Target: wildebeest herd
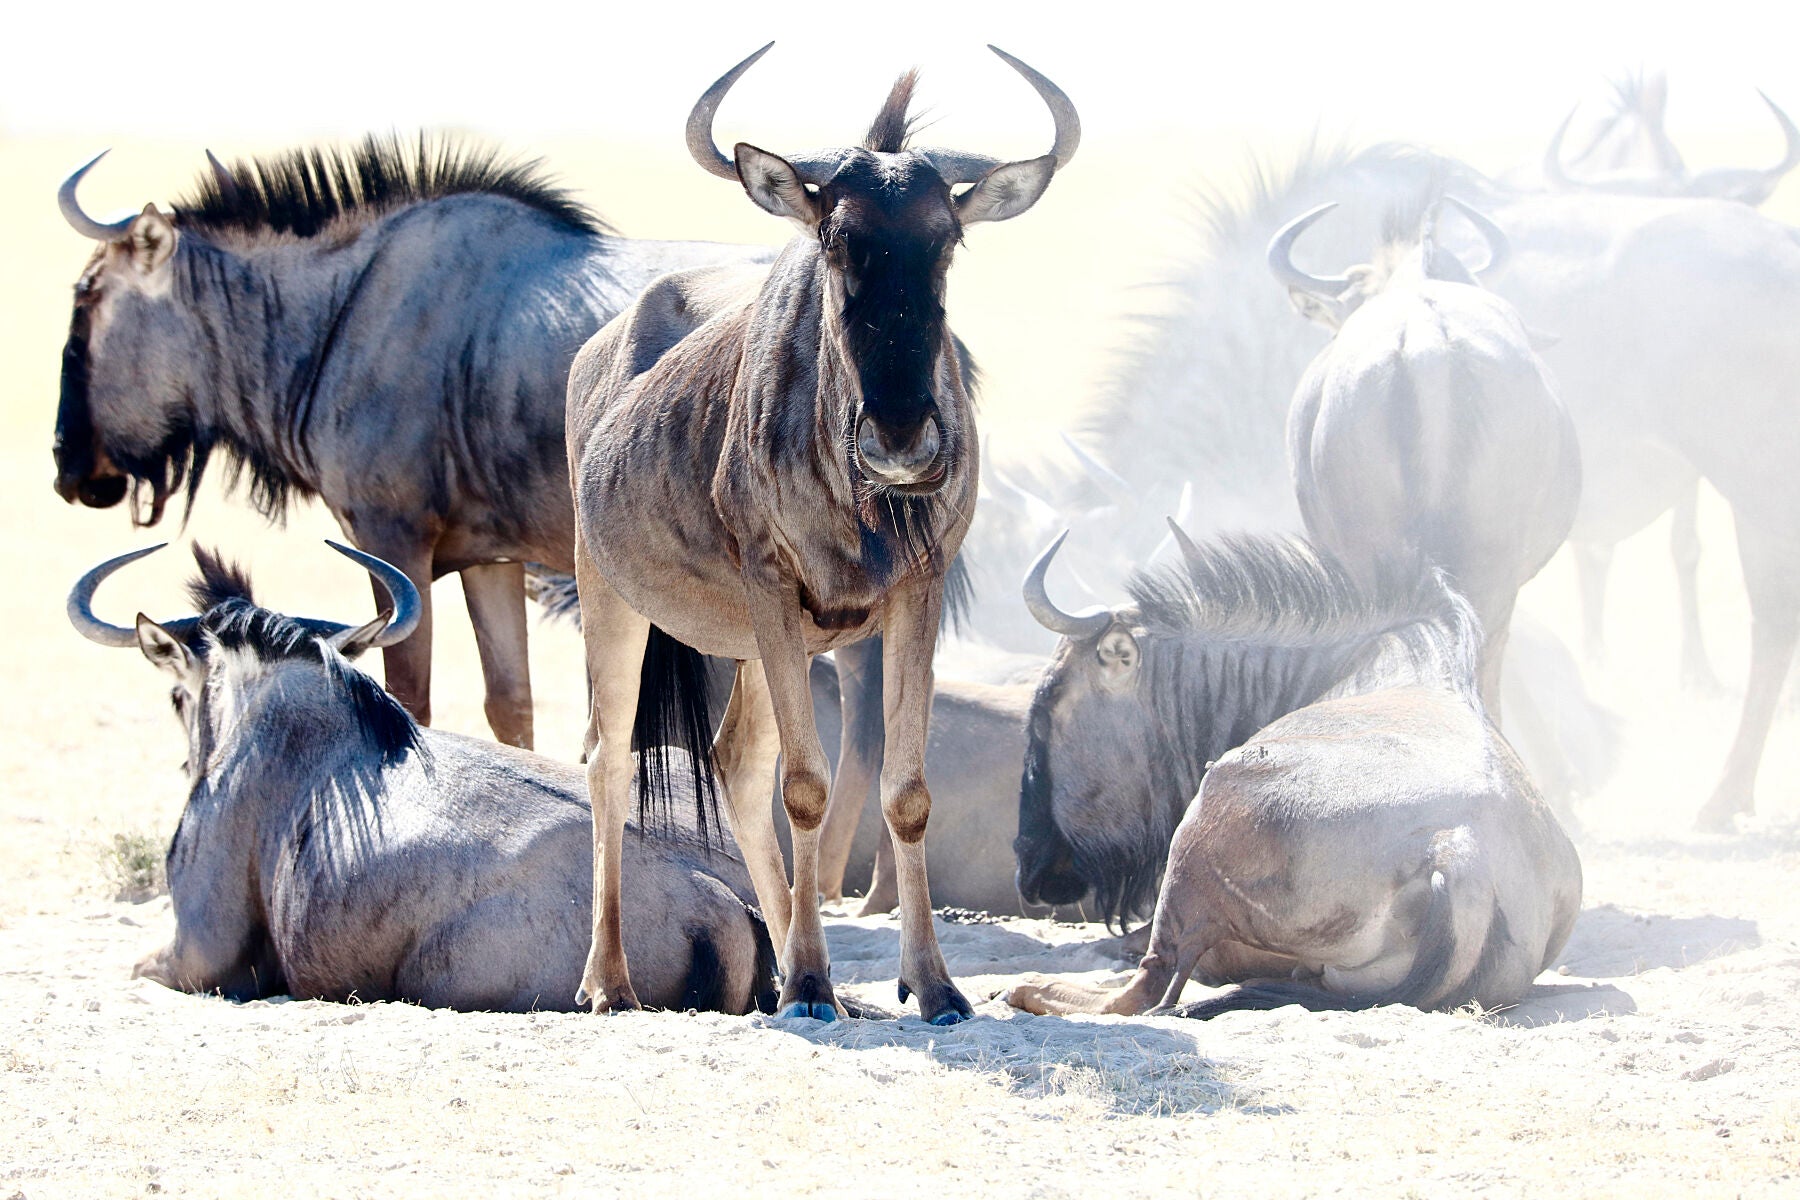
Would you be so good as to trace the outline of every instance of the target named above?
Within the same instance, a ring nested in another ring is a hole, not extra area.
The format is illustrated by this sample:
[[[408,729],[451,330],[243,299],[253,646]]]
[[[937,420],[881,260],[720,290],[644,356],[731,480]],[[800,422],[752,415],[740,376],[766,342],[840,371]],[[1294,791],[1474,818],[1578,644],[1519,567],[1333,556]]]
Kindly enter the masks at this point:
[[[946,279],[966,227],[1025,214],[1075,158],[1082,134],[1074,104],[1049,78],[996,48],[1050,111],[1050,149],[1024,161],[913,145],[913,73],[899,78],[860,144],[798,154],[714,143],[713,115],[766,46],[705,90],[686,123],[691,156],[798,231],[784,249],[622,238],[530,166],[425,137],[209,166],[191,196],[111,224],[85,214],[73,173],[58,193],[63,215],[97,246],[76,287],[54,441],[59,495],[154,525],[181,492],[190,508],[214,452],[267,516],[306,496],[325,502],[373,577],[380,614],[364,625],[286,616],[258,604],[242,571],[199,549],[193,616],[120,626],[94,614],[100,582],[148,550],[103,562],[74,586],[69,619],[91,641],[139,650],[174,679],[191,791],[167,857],[177,934],[138,971],[169,986],[245,998],[285,993],[478,1009],[677,1007],[838,1019],[819,898],[866,886],[865,912],[900,910],[900,996],[936,1025],[972,1015],[935,941],[933,902],[1007,913],[1074,905],[1122,926],[1149,915],[1138,973],[1119,990],[1035,978],[1005,993],[1029,1011],[1212,1014],[1242,1007],[1509,1004],[1557,957],[1581,906],[1581,865],[1552,805],[1578,776],[1529,678],[1501,688],[1518,591],[1570,539],[1597,598],[1608,545],[1677,505],[1691,671],[1705,664],[1692,614],[1693,488],[1705,478],[1732,508],[1754,619],[1751,672],[1738,735],[1701,823],[1720,829],[1750,810],[1756,768],[1800,629],[1799,442],[1800,234],[1754,210],[1800,160],[1800,130],[1771,102],[1788,148],[1771,170],[1690,172],[1662,129],[1662,89],[1638,80],[1580,150],[1558,129],[1539,177],[1500,181],[1418,146],[1309,154],[1292,172],[1210,212],[1210,254],[1178,278],[1179,302],[1138,339],[1060,482],[983,464],[973,357],[946,325]],[[588,688],[585,774],[534,753],[525,607],[531,585],[580,617]],[[430,730],[431,580],[461,573],[498,745]],[[985,680],[935,679],[940,627],[961,620],[960,647],[987,646]],[[1128,598],[1071,612],[1050,597],[1064,530],[1083,587]],[[375,646],[385,653],[386,691],[351,661]],[[1232,989],[1183,1007],[1188,979]]]

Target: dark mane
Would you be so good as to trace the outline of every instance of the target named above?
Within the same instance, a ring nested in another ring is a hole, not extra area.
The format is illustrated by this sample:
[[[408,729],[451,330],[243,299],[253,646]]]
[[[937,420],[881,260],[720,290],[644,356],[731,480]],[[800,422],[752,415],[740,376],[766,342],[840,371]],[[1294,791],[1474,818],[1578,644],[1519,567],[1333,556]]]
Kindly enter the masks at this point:
[[[1342,646],[1350,664],[1384,639],[1395,639],[1412,666],[1443,671],[1449,684],[1472,695],[1481,634],[1471,609],[1440,573],[1417,561],[1402,557],[1379,566],[1373,586],[1361,586],[1336,559],[1299,538],[1225,538],[1195,548],[1180,565],[1136,571],[1125,586],[1152,638],[1203,638],[1209,642],[1273,650]]]
[[[228,189],[209,170],[174,207],[176,224],[203,231],[251,233],[270,232],[308,239],[346,217],[378,215],[404,205],[456,195],[480,193],[508,197],[544,213],[576,231],[597,234],[611,231],[604,221],[546,176],[541,160],[504,159],[496,148],[466,145],[454,137],[420,134],[415,145],[404,144],[398,134],[369,135],[351,147],[305,147],[272,157],[240,160],[230,166],[236,185]]]
[[[332,628],[258,607],[251,598],[251,582],[239,566],[225,563],[216,553],[194,547],[201,574],[188,585],[189,596],[206,605],[196,628],[198,649],[212,643],[225,650],[246,652],[269,665],[291,660],[323,666],[334,689],[354,711],[354,722],[384,764],[394,762],[420,747],[420,729],[398,701],[377,682],[321,642],[321,638]]]
[[[863,147],[873,152],[896,153],[902,151],[915,128],[914,119],[907,114],[919,73],[914,69],[903,74],[895,81],[885,102],[872,123],[864,140]]]
[[[1221,639],[1299,645],[1348,639],[1436,613],[1436,591],[1425,572],[1397,563],[1382,571],[1378,587],[1365,591],[1335,558],[1298,537],[1227,537],[1196,545],[1180,564],[1142,569],[1130,576],[1125,587],[1151,633],[1176,636],[1201,632]]]
[[[240,564],[227,562],[218,552],[208,550],[196,544],[192,549],[200,573],[187,585],[187,595],[199,611],[205,612],[232,598],[254,603],[250,580]]]

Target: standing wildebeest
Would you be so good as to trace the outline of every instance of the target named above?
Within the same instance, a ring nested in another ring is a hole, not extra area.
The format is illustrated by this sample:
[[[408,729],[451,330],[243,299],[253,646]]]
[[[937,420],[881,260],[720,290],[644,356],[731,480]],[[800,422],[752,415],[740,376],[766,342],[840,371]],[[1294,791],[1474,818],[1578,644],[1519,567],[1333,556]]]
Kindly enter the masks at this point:
[[[215,170],[167,215],[152,205],[132,219],[104,225],[83,213],[75,192],[92,161],[63,183],[58,200],[71,226],[99,243],[76,288],[56,430],[57,491],[66,500],[106,508],[133,492],[138,524],[155,524],[169,495],[186,484],[190,506],[212,452],[223,449],[232,473],[247,473],[255,507],[277,518],[293,497],[320,496],[353,543],[399,566],[419,588],[425,606],[415,635],[385,651],[386,683],[420,722],[430,723],[431,579],[460,571],[485,677],[487,718],[500,741],[530,747],[533,731],[521,562],[534,559],[570,571],[574,539],[562,430],[568,366],[580,345],[661,273],[706,262],[767,260],[766,249],[623,239],[529,165],[423,138],[415,149],[372,137],[350,151],[304,150]]]
[[[707,171],[741,185],[756,205],[802,228],[769,270],[701,269],[667,276],[584,347],[571,371],[567,431],[577,514],[577,571],[592,693],[588,779],[594,809],[596,921],[583,990],[598,1010],[637,1007],[623,945],[621,837],[631,790],[631,740],[645,655],[668,662],[667,640],[740,663],[715,751],[733,822],[772,932],[783,946],[782,1013],[832,1019],[838,1014],[817,903],[817,845],[826,802],[825,765],[808,690],[808,657],[881,631],[885,742],[881,783],[883,814],[895,840],[902,916],[901,999],[915,993],[926,1020],[951,1024],[972,1011],[950,979],[933,931],[922,841],[931,804],[923,768],[943,574],[970,521],[979,472],[972,414],[943,310],[947,266],[966,225],[1016,216],[1033,205],[1076,150],[1080,126],[1067,96],[1031,68],[1002,54],[1036,89],[1056,118],[1055,147],[1042,158],[1006,163],[981,155],[906,148],[914,74],[898,80],[862,145],[787,159],[740,141],[729,158],[715,147],[710,125],[720,100],[766,46],[708,88],[688,118],[688,149]],[[766,804],[778,751],[784,806],[795,832],[791,897]],[[654,674],[648,711],[666,713]]]
[[[1289,456],[1299,505],[1309,536],[1369,586],[1381,563],[1412,552],[1444,570],[1481,619],[1484,641],[1479,674],[1483,701],[1498,721],[1502,657],[1518,589],[1544,566],[1567,536],[1579,502],[1581,463],[1573,426],[1514,309],[1481,286],[1478,275],[1503,270],[1508,252],[1504,235],[1475,210],[1452,199],[1489,242],[1488,265],[1475,273],[1436,243],[1437,205],[1429,208],[1414,238],[1391,237],[1374,262],[1333,278],[1309,275],[1294,266],[1289,255],[1298,236],[1334,206],[1324,205],[1291,221],[1270,241],[1268,264],[1304,314],[1335,332],[1298,383],[1288,421]]]
[[[172,943],[139,963],[135,973],[175,988],[247,999],[284,993],[304,998],[394,1000],[467,1010],[566,1008],[580,974],[590,922],[589,820],[578,771],[522,751],[419,727],[379,684],[347,662],[368,647],[395,643],[417,627],[420,599],[407,576],[377,559],[337,546],[370,570],[397,610],[360,627],[288,617],[255,605],[245,576],[196,548],[202,575],[190,589],[201,615],[159,624],[139,615],[135,630],[105,623],[91,614],[92,593],[109,574],[151,550],[122,555],[88,572],[72,591],[68,613],[78,632],[104,645],[136,648],[177,680],[172,699],[188,734],[190,794],[166,861],[177,926]],[[762,923],[741,899],[750,889],[740,863],[689,840],[649,838],[631,829],[626,852],[658,919],[634,926],[632,944],[644,997],[659,1006],[744,1012],[773,987],[773,949]]]
[[[1605,455],[1589,455],[1598,486],[1590,489],[1571,537],[1581,595],[1585,649],[1591,658],[1603,651],[1606,582],[1616,545],[1666,508],[1671,509],[1670,549],[1676,572],[1680,605],[1680,678],[1684,684],[1710,689],[1719,687],[1705,648],[1699,613],[1698,571],[1701,549],[1697,528],[1698,472],[1672,449],[1655,441],[1629,446],[1631,439],[1596,432],[1609,448]],[[1617,101],[1588,142],[1566,161],[1563,143],[1574,114],[1558,129],[1545,153],[1542,174],[1552,188],[1632,195],[1731,199],[1756,206],[1765,202],[1787,174],[1800,164],[1800,129],[1766,94],[1761,97],[1784,133],[1784,157],[1770,168],[1715,168],[1691,173],[1664,127],[1667,92],[1662,78],[1630,78],[1616,85]]]
[[[1043,587],[1054,543],[1028,577],[1025,591],[1035,613],[1065,638],[1035,700],[1021,801],[1020,885],[1027,891],[1091,885],[1113,905],[1139,904],[1167,853],[1146,956],[1127,988],[1110,991],[1039,979],[1012,988],[1008,1002],[1033,1011],[1135,1013],[1176,1002],[1190,973],[1208,984],[1268,980],[1184,1010],[1187,1016],[1297,1002],[1323,1008],[1406,1002],[1426,1009],[1514,1002],[1563,947],[1580,907],[1581,873],[1577,853],[1480,707],[1474,680],[1480,637],[1470,610],[1435,571],[1385,573],[1372,591],[1304,544],[1249,540],[1201,550],[1181,537],[1184,566],[1132,577],[1130,605],[1073,615],[1054,608]]]

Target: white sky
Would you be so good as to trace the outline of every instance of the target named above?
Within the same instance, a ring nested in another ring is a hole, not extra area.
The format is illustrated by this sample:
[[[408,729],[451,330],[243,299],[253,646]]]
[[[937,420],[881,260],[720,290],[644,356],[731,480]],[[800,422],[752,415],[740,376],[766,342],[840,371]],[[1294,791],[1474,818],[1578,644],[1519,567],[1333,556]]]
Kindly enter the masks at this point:
[[[887,82],[908,64],[925,68],[924,102],[946,118],[930,140],[1004,153],[1037,153],[1044,118],[1031,93],[981,47],[992,40],[1056,79],[1079,105],[1090,140],[1175,129],[1254,140],[1274,132],[1292,136],[1321,122],[1328,131],[1446,143],[1527,133],[1538,143],[1576,99],[1598,95],[1603,77],[1641,65],[1667,68],[1672,80],[1671,126],[1678,139],[1759,136],[1780,147],[1751,88],[1759,86],[1800,114],[1800,3],[1786,2],[1631,3],[1300,0],[1229,8],[1213,4],[940,2],[804,4],[639,2],[630,6],[526,0],[491,5],[360,3],[281,4],[80,0],[57,6],[14,2],[0,24],[0,134],[280,140],[419,127],[459,127],[506,139],[579,134],[636,140],[674,139],[698,90],[742,55],[773,37],[778,47],[744,82],[721,117],[721,138],[747,137],[793,148],[842,143],[859,132]]]

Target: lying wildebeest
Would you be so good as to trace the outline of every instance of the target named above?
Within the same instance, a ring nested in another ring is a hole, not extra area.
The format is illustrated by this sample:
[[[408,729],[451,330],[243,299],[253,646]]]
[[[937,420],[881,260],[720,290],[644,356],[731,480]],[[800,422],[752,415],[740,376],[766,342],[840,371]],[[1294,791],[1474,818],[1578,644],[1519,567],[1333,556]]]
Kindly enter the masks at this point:
[[[1323,1008],[1405,1003],[1429,1009],[1514,1002],[1562,948],[1579,911],[1582,878],[1576,851],[1479,705],[1474,678],[1481,637],[1471,611],[1435,571],[1394,571],[1367,592],[1340,566],[1300,542],[1244,541],[1201,549],[1181,538],[1185,565],[1132,577],[1129,605],[1072,615],[1054,608],[1043,585],[1054,543],[1026,582],[1032,608],[1065,637],[1035,701],[1021,803],[1020,885],[1028,891],[1090,884],[1120,904],[1135,903],[1168,852],[1145,957],[1122,991],[1038,979],[1011,988],[1007,1001],[1030,1011],[1136,1013],[1177,1003],[1186,980],[1251,984],[1177,1012],[1193,1016],[1294,1003]]]
[[[139,615],[135,630],[108,624],[91,613],[92,593],[109,574],[152,551],[130,553],[93,568],[72,590],[68,614],[79,632],[102,645],[136,648],[177,680],[172,699],[188,735],[189,797],[166,860],[177,928],[171,944],[140,962],[135,972],[170,987],[247,999],[279,994],[336,1000],[401,1000],[464,1010],[566,1009],[578,980],[590,928],[590,819],[578,770],[515,749],[419,727],[378,683],[346,661],[368,648],[404,639],[422,616],[419,596],[407,576],[378,559],[338,546],[372,573],[395,609],[360,627],[285,616],[257,606],[243,574],[196,548],[201,574],[190,590],[201,614],[161,624]],[[692,839],[646,837],[633,827],[624,843],[634,879],[654,915],[634,925],[630,942],[642,996],[652,1005],[742,1012],[773,999],[773,948],[760,918],[743,900],[751,891],[741,863]]]
[[[99,244],[76,286],[56,429],[57,492],[66,500],[106,508],[133,492],[138,524],[155,524],[170,494],[186,485],[190,506],[212,453],[223,450],[232,473],[248,473],[252,503],[277,518],[293,497],[321,497],[353,543],[399,566],[420,589],[424,608],[417,632],[385,651],[386,683],[420,722],[430,724],[431,579],[460,571],[485,677],[487,718],[500,741],[530,748],[533,730],[521,562],[535,559],[571,571],[574,533],[562,432],[568,366],[582,343],[662,273],[703,263],[767,261],[766,248],[620,238],[531,164],[505,162],[491,152],[421,139],[416,148],[373,136],[349,151],[310,149],[214,169],[166,214],[151,204],[135,217],[106,225],[84,214],[75,194],[92,161],[63,183],[58,200],[70,225]]]
[[[1327,278],[1295,268],[1290,255],[1296,238],[1334,206],[1326,204],[1290,221],[1270,242],[1268,264],[1303,314],[1335,332],[1297,386],[1288,420],[1289,457],[1299,506],[1309,536],[1370,588],[1381,563],[1418,555],[1443,570],[1480,617],[1483,635],[1479,690],[1491,716],[1500,718],[1500,669],[1518,589],[1541,570],[1568,535],[1580,498],[1581,462],[1573,425],[1515,310],[1481,286],[1480,276],[1503,271],[1508,253],[1505,235],[1476,210],[1451,198],[1490,246],[1486,267],[1473,271],[1436,242],[1437,205],[1431,205],[1416,230],[1393,231],[1373,262]]]
[[[739,661],[736,683],[715,747],[735,830],[771,928],[784,947],[781,1012],[832,1019],[838,1014],[817,907],[817,843],[828,794],[807,676],[808,656],[882,632],[885,745],[881,787],[884,815],[895,839],[903,926],[899,987],[933,1023],[957,1022],[972,1011],[950,979],[933,932],[922,842],[931,803],[923,774],[932,668],[945,569],[961,543],[975,499],[978,455],[971,410],[944,314],[944,287],[951,254],[967,225],[1016,216],[1033,205],[1079,144],[1079,123],[1066,95],[1028,66],[1003,55],[1051,107],[1057,130],[1052,152],[1023,162],[906,146],[913,74],[897,82],[862,145],[786,159],[740,141],[729,158],[714,146],[711,123],[721,98],[767,47],[726,73],[697,103],[688,120],[688,149],[706,170],[741,186],[757,206],[802,227],[769,270],[702,269],[665,276],[583,348],[570,374],[567,434],[577,513],[577,572],[592,694],[588,774],[596,837],[596,923],[583,989],[598,1010],[637,1006],[622,942],[620,839],[632,786],[631,740],[642,674],[651,675],[649,711],[670,715],[646,662],[671,661],[666,641]],[[766,803],[779,751],[784,806],[796,834],[791,897]],[[689,737],[710,723],[685,719]]]

